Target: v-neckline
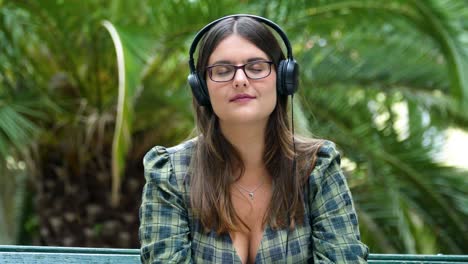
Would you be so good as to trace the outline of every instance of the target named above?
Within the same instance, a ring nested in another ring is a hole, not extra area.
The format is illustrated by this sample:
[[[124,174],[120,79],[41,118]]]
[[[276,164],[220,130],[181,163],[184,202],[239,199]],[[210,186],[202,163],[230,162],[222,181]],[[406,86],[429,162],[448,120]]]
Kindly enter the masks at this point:
[[[262,232],[262,237],[259,244],[255,254],[254,263],[256,263],[259,256],[261,250],[263,246],[263,241],[265,240],[266,232],[268,232],[269,227],[268,223],[265,227]],[[227,236],[229,240],[232,252],[234,252],[234,254],[237,259],[240,263],[244,264],[241,259],[241,258],[238,253],[238,251],[234,245],[232,237],[230,232],[228,232]],[[250,247],[248,250],[250,251]]]

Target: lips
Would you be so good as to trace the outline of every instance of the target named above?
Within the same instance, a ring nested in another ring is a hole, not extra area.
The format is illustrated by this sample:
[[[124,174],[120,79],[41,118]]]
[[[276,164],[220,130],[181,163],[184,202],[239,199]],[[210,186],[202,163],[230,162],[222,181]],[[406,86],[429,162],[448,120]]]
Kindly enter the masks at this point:
[[[236,95],[230,99],[230,103],[231,102],[247,101],[253,99],[257,98],[256,97],[248,94],[238,94]]]

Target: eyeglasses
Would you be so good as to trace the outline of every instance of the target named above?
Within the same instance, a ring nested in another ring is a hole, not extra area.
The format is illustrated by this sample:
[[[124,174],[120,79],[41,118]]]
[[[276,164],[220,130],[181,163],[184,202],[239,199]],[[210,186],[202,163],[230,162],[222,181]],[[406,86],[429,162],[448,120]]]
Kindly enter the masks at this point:
[[[255,80],[265,78],[270,75],[271,71],[271,65],[274,63],[270,61],[253,61],[243,65],[237,66],[229,64],[223,64],[213,65],[206,68],[209,76],[212,81],[217,82],[228,82],[234,79],[236,73],[238,69],[242,69],[245,75],[250,79]]]

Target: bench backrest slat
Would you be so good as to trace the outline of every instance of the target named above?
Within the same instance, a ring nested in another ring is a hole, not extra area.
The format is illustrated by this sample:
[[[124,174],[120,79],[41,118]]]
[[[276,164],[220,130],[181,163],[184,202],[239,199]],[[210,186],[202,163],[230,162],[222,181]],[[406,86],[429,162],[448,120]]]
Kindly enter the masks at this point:
[[[466,263],[468,259],[468,255],[441,255],[443,254],[437,255],[423,255],[403,254],[371,254],[373,260],[400,260],[423,261],[445,261],[453,263],[453,262],[457,263],[458,262]]]
[[[141,262],[139,256],[133,255],[125,255],[117,254],[119,255],[103,254],[76,254],[70,253],[66,254],[62,253],[23,253],[18,252],[14,253],[9,252],[7,253],[0,253],[0,263],[5,264],[55,264],[53,263],[62,264],[131,264],[136,264]]]
[[[139,249],[90,248],[68,247],[32,246],[0,246],[0,264],[53,264],[57,263],[70,264],[140,264]],[[400,264],[404,263],[413,264],[443,264],[468,263],[468,255],[420,255],[398,254],[370,254],[368,263],[373,264]]]

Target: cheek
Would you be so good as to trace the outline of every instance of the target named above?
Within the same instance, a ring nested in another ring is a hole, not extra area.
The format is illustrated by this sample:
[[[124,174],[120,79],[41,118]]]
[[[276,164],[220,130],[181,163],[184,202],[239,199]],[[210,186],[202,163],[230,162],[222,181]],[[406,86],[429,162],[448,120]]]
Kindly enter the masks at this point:
[[[277,97],[276,88],[269,97],[268,100],[269,106],[268,104],[269,108],[270,109],[268,109],[270,113],[273,112],[274,108],[276,107],[278,98]]]
[[[214,97],[216,97],[219,92],[219,83],[216,83],[208,80],[206,83],[207,87],[207,91],[210,98],[210,100]]]
[[[277,103],[278,98],[277,97],[276,81],[274,78],[273,81],[271,83],[268,93],[268,97],[267,99],[270,107],[272,112]]]
[[[224,95],[223,94],[223,90],[220,84],[211,82],[212,83],[207,83],[208,89],[207,89],[211,104],[215,113],[218,114],[220,109],[221,106],[222,108]]]

